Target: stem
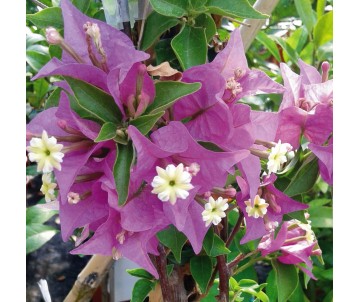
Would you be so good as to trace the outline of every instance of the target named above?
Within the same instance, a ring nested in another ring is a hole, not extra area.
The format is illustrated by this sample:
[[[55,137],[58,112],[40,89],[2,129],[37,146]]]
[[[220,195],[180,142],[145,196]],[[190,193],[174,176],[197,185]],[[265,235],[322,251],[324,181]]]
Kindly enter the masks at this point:
[[[254,264],[258,261],[263,259],[263,257],[258,257],[256,258],[255,258],[251,260],[247,263],[240,267],[235,270],[232,275],[235,275],[243,271]]]
[[[149,4],[149,1],[147,0],[145,0],[144,8],[141,22],[141,26],[138,40],[137,49],[140,49],[141,44],[143,36],[144,28],[145,24],[145,20],[147,16]]]
[[[33,3],[38,6],[44,9],[47,8],[48,8],[48,6],[42,3],[41,2],[36,0],[32,0]]]
[[[242,25],[240,27],[240,32],[241,34],[244,47],[244,51],[246,52],[255,38],[257,34],[265,23],[267,19],[245,19],[244,22],[250,26],[246,26]],[[279,0],[257,0],[253,7],[257,10],[263,13],[270,15],[276,6],[278,4]]]
[[[167,261],[167,259],[165,249],[163,245],[159,244],[158,249],[160,255],[155,257],[155,262],[159,275],[159,279],[162,293],[163,301],[166,302],[171,302],[172,300],[172,296],[170,290],[169,282],[166,269]]]
[[[225,16],[221,16],[224,18],[232,22],[234,22],[244,26],[250,27],[251,25],[240,21],[231,17]]]
[[[256,250],[254,251],[253,251],[247,254],[240,254],[229,263],[228,262],[228,267],[230,271],[234,266],[235,266],[241,261],[251,256],[255,255],[258,251]]]
[[[222,302],[229,302],[229,273],[228,268],[226,264],[226,255],[220,255],[216,257],[217,261],[217,266],[219,273],[219,301]],[[215,229],[215,233],[219,236],[220,236],[220,232],[218,228],[216,226]]]
[[[237,221],[228,238],[226,242],[226,247],[229,247],[236,234],[238,231],[239,230],[244,218],[244,216],[242,212],[239,212],[239,217]]]

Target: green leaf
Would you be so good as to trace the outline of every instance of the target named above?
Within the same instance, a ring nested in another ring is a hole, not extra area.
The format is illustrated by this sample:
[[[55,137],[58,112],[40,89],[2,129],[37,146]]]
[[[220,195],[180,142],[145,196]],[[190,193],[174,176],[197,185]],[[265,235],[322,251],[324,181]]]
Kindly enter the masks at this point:
[[[318,161],[315,157],[310,160],[306,160],[299,169],[297,173],[295,174],[287,188],[284,191],[284,193],[291,197],[300,194],[305,193],[311,189],[314,185],[318,177],[319,172],[318,169]]]
[[[303,210],[299,210],[301,211],[292,212],[284,215],[284,220],[288,220],[285,218],[289,217],[289,220],[294,219],[298,220],[305,224],[307,224],[308,223],[304,215],[305,211]]]
[[[174,17],[179,18],[187,14],[187,1],[171,0],[150,0],[150,2],[154,10],[158,12],[160,14],[166,16]]]
[[[332,228],[333,226],[333,208],[331,207],[320,206],[316,207],[309,207],[308,211],[310,215],[311,225],[314,228]]]
[[[265,32],[261,31],[260,30],[256,37],[256,41],[257,40],[267,48],[269,52],[273,55],[278,62],[282,62],[279,51],[276,44]]]
[[[33,82],[34,91],[36,99],[36,104],[31,104],[35,107],[39,107],[41,104],[43,100],[43,99],[48,91],[49,87],[49,84],[45,79],[41,78],[42,79],[37,79],[37,80]]]
[[[27,48],[32,45],[33,45],[38,42],[46,40],[44,36],[40,35],[41,34],[34,33],[29,30],[26,34],[26,48]]]
[[[185,25],[182,29],[179,34],[175,36],[171,42],[171,45],[180,63],[181,67],[185,70],[193,66],[204,64],[206,62],[207,54],[207,42],[204,28],[198,28]]]
[[[137,268],[133,269],[126,269],[126,272],[130,274],[130,275],[135,277],[142,278],[150,280],[154,280],[154,276],[145,270],[140,268]]]
[[[278,298],[278,302],[286,302],[291,296],[295,290],[299,282],[298,274],[296,269],[294,265],[289,265],[281,263],[275,259],[271,260],[273,268],[275,271],[275,276],[277,285]]]
[[[185,96],[195,92],[201,88],[201,83],[185,83],[173,81],[163,81],[155,83],[156,94],[153,103],[149,105],[145,112],[145,115],[158,113],[165,110],[169,107],[176,101],[181,98]]]
[[[52,217],[58,213],[58,211],[54,210],[45,209],[35,205],[35,206],[28,207],[26,210],[26,223],[27,225],[36,223],[41,224],[47,221]]]
[[[316,24],[314,30],[314,43],[316,47],[318,47],[328,42],[333,40],[333,13],[332,11],[328,13],[327,13],[320,18]]]
[[[164,16],[160,14],[153,10],[147,18],[144,29],[143,37],[140,49],[145,50],[149,48],[160,36],[162,34],[179,23],[179,20],[173,17]]]
[[[331,201],[331,199],[327,199],[323,198],[325,199],[317,199],[313,200],[310,202],[309,203],[309,207],[310,209],[315,208],[329,204]]]
[[[309,42],[305,47],[300,53],[300,58],[306,63],[310,65],[314,64],[313,63],[314,44],[313,42]]]
[[[193,277],[199,286],[202,293],[206,292],[206,289],[212,274],[212,262],[210,257],[206,256],[196,256],[191,258],[190,263],[190,270]]]
[[[308,33],[311,33],[314,26],[316,22],[316,17],[313,10],[312,11],[311,1],[309,0],[294,0],[297,11],[302,21],[306,27],[308,31]]]
[[[89,9],[90,3],[92,1],[86,0],[72,0],[73,5],[79,9],[82,13],[86,14],[87,10]]]
[[[40,53],[37,51],[31,50],[27,50],[26,53],[26,60],[27,62],[31,67],[33,69],[37,72],[38,71],[50,60],[50,56],[46,54]]]
[[[59,102],[61,91],[62,90],[58,87],[56,87],[47,99],[45,103],[45,109],[47,109],[53,107],[57,107]]]
[[[160,231],[157,235],[157,237],[162,244],[171,249],[172,252],[177,262],[180,263],[181,259],[181,252],[183,247],[187,240],[186,236],[182,233],[177,230],[173,225],[170,225],[166,230]]]
[[[153,128],[155,124],[159,119],[165,112],[166,111],[161,111],[159,112],[154,114],[146,115],[141,116],[135,119],[130,121],[130,125],[132,125],[136,127],[143,135],[145,135]]]
[[[266,289],[266,293],[270,301],[277,301],[278,294],[277,287],[276,279],[275,275],[275,271],[276,270],[272,269],[269,274],[266,281],[267,285]]]
[[[49,7],[51,8],[46,8],[34,14],[27,14],[26,16],[27,20],[31,21],[34,25],[40,28],[45,28],[51,26],[56,28],[59,29],[63,28],[63,21],[61,9],[58,7]]]
[[[28,254],[36,250],[42,246],[48,241],[57,233],[59,232],[58,230],[50,226],[48,226],[38,223],[34,223],[26,226],[26,254]]]
[[[216,33],[217,29],[216,30],[216,25],[212,17],[208,14],[200,14],[195,20],[195,26],[205,28],[205,34],[207,42],[211,41],[213,37]]]
[[[308,39],[308,32],[306,28],[304,27],[300,27],[291,34],[290,37],[287,38],[286,41],[297,53],[300,53],[304,47]]]
[[[41,173],[42,172],[38,172],[37,169],[37,165],[29,165],[31,166],[27,166],[26,169],[26,175],[33,176],[35,176]]]
[[[146,279],[141,279],[137,281],[134,286],[132,292],[131,302],[143,302],[147,296],[149,292],[153,289],[154,283]]]
[[[167,276],[170,276],[173,270],[174,266],[174,264],[169,264],[166,266]]]
[[[276,41],[281,47],[289,57],[293,63],[297,66],[298,64],[299,55],[297,53],[285,40],[280,37],[274,36],[274,38]]]
[[[289,301],[290,302],[310,302],[303,291],[302,287],[300,282],[299,282],[297,287],[296,288]]]
[[[325,4],[326,6],[326,0],[318,0],[317,3],[316,8],[317,18],[319,21],[320,17],[324,14]]]
[[[60,60],[61,60],[62,54],[62,50],[60,46],[56,45],[49,45],[49,53],[51,58],[55,57]]]
[[[241,18],[264,19],[268,18],[269,16],[258,11],[253,8],[247,0],[226,0],[228,1],[220,0],[208,0],[206,6],[210,13],[237,18],[239,17]]]
[[[117,144],[117,154],[113,170],[117,193],[118,193],[118,203],[121,207],[126,201],[128,197],[129,184],[130,176],[130,170],[134,155],[133,147],[131,141],[127,145]]]
[[[101,124],[108,122],[120,123],[122,115],[113,98],[108,94],[96,87],[85,82],[72,78],[68,77],[64,77],[74,93],[76,99],[78,104],[83,110],[87,111],[90,116]],[[81,117],[86,118],[82,116],[77,112]]]
[[[210,228],[205,237],[203,242],[203,246],[207,254],[208,255],[214,257],[230,253],[230,250],[226,247],[224,242],[219,236],[214,233],[212,228]]]
[[[103,124],[98,135],[95,139],[94,141],[97,142],[105,141],[113,139],[116,135],[117,125],[111,122],[108,122]]]

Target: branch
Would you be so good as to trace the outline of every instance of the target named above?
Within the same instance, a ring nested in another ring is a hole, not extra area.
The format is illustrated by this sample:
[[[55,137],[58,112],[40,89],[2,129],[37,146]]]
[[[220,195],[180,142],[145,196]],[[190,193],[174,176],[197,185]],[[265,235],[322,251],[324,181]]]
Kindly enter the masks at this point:
[[[244,217],[243,213],[241,212],[239,212],[239,217],[226,242],[226,247],[229,247],[231,243],[239,229],[243,221]]]
[[[220,255],[216,257],[217,261],[217,266],[219,273],[219,301],[222,302],[229,302],[229,271],[226,262],[226,256],[224,255]],[[218,236],[220,236],[220,232],[218,228],[216,226],[214,229]]]
[[[41,2],[36,0],[32,0],[33,3],[38,6],[44,9],[47,8],[48,8],[48,6],[42,3]]]
[[[114,260],[111,256],[95,255],[94,254],[85,267],[78,276],[76,281],[71,290],[63,302],[86,302],[90,301],[97,288],[101,283],[104,278],[107,274],[112,265]]]
[[[241,25],[240,27],[240,31],[242,38],[243,43],[245,52],[246,52],[260,30],[263,25],[265,24],[266,20],[267,19],[245,19],[243,22],[247,24],[247,26]],[[279,0],[257,0],[255,4],[254,5],[254,9],[255,9],[263,13],[270,15],[276,6],[278,4]]]

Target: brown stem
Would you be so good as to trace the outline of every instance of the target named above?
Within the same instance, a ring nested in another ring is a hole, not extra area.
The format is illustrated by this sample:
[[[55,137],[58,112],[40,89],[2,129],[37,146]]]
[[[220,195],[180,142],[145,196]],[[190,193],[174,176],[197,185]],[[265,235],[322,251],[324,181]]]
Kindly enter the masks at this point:
[[[219,296],[218,298],[219,302],[229,302],[229,273],[228,268],[226,262],[226,255],[220,255],[216,257],[217,259],[217,266],[219,273]],[[216,226],[215,229],[215,233],[219,236],[220,236],[220,232],[218,228]]]
[[[230,262],[229,262],[227,266],[230,271],[233,267],[234,267],[241,261],[259,252],[257,251],[259,250],[254,250],[256,251],[253,251],[247,254],[240,254],[236,257]]]
[[[226,242],[226,247],[229,247],[231,243],[239,229],[243,221],[244,217],[243,213],[241,211],[239,214],[239,217],[237,221],[228,238]]]
[[[171,302],[173,297],[170,291],[170,287],[166,269],[167,261],[166,252],[164,246],[160,245],[159,243],[158,250],[160,254],[160,255],[155,257],[155,262],[159,275],[159,279],[162,293],[163,301],[166,302]]]

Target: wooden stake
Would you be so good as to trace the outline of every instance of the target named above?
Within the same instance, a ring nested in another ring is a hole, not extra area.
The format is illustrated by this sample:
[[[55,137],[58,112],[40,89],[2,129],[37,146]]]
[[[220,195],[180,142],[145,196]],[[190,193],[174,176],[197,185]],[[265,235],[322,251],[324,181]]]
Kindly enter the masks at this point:
[[[104,278],[107,274],[112,265],[114,260],[111,256],[95,255],[94,254],[85,267],[80,273],[77,278],[71,290],[63,302],[86,302],[90,301],[97,288],[101,283]]]

